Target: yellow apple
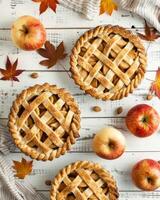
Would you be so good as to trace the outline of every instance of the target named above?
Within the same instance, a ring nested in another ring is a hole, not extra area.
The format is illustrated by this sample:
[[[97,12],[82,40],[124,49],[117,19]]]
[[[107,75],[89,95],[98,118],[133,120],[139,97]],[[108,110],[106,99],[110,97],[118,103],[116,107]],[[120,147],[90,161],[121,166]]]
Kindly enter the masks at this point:
[[[112,127],[106,127],[99,131],[95,136],[93,140],[93,149],[97,155],[101,157],[102,158],[112,160],[110,159],[115,159],[121,156],[125,150],[125,138],[122,133],[118,130]]]
[[[31,16],[23,16],[19,18],[13,23],[11,30],[11,36],[13,41],[18,48],[28,51],[36,50],[42,47],[46,40],[46,31],[44,27],[41,22],[37,19]]]

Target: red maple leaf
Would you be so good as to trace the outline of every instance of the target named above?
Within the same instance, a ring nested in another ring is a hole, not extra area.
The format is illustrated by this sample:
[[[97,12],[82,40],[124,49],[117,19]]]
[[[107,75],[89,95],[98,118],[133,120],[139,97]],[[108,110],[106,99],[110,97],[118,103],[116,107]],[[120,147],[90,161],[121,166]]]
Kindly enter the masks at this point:
[[[10,61],[9,57],[7,55],[6,68],[7,69],[4,69],[0,68],[0,71],[3,76],[0,80],[9,80],[14,81],[18,81],[20,80],[16,77],[18,76],[25,70],[17,70],[18,60],[17,58],[16,61],[12,64]]]
[[[58,0],[32,0],[33,2],[40,3],[40,7],[39,8],[40,14],[41,14],[47,10],[49,8],[50,8],[55,12],[56,12],[57,4],[59,4]]]

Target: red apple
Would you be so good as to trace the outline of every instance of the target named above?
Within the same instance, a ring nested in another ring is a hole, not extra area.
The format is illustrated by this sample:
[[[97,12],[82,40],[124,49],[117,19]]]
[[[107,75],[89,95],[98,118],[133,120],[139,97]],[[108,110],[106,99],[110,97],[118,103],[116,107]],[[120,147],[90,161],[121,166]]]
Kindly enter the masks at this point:
[[[128,128],[135,136],[140,137],[147,137],[153,134],[158,128],[160,120],[159,114],[157,112],[154,108],[148,105],[144,104],[140,104],[135,106],[134,106],[128,113],[126,117],[126,124]]]
[[[11,36],[13,41],[17,47],[22,49],[28,51],[36,50],[42,47],[46,40],[46,31],[44,27],[41,22],[37,19],[31,16],[22,16],[16,20],[12,26],[11,31]]]
[[[115,159],[121,156],[123,153],[125,149],[125,139],[122,133],[116,129],[112,127],[106,127],[98,132],[95,136],[93,140],[93,149],[97,155],[101,157],[102,158],[112,160],[110,159]]]
[[[139,162],[133,167],[132,172],[132,179],[136,186],[141,189],[147,191],[153,191],[160,187],[160,164],[156,161],[149,159],[145,159]]]

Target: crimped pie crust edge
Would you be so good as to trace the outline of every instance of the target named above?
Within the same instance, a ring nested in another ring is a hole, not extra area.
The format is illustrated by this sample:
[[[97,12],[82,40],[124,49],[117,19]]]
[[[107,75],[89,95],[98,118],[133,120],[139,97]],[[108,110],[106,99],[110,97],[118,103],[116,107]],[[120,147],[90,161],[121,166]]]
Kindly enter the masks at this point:
[[[64,177],[69,174],[73,171],[77,169],[85,168],[86,169],[92,169],[96,171],[97,173],[98,174],[103,177],[103,180],[107,183],[109,190],[109,199],[112,200],[117,200],[119,196],[118,188],[116,184],[116,182],[113,177],[110,173],[110,172],[105,169],[99,164],[88,161],[77,161],[77,162],[69,164],[69,165],[65,167],[61,170],[59,172],[56,176],[52,182],[52,187],[50,193],[50,200],[53,200],[57,199],[57,190]]]

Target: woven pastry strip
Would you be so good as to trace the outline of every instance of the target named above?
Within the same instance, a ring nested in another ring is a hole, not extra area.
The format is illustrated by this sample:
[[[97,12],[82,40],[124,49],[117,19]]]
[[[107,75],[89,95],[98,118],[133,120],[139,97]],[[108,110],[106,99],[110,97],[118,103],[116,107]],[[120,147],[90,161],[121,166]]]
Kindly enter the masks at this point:
[[[42,85],[36,85],[25,90],[19,95],[13,104],[10,114],[9,121],[9,126],[11,134],[17,146],[25,153],[38,160],[51,160],[58,157],[64,153],[71,148],[71,145],[75,143],[75,139],[80,135],[78,134],[80,127],[80,112],[77,105],[72,97],[66,90],[57,88],[56,86],[52,86],[48,84]]]
[[[81,89],[93,96],[93,97],[98,98],[105,100],[109,99],[114,100],[120,99],[129,94],[133,92],[133,89],[137,87],[143,77],[145,73],[146,63],[146,57],[145,50],[138,37],[139,36],[134,35],[129,31],[121,27],[117,26],[111,26],[109,25],[104,27],[102,26],[96,28],[92,30],[88,31],[80,37],[72,51],[70,63],[71,63],[71,68],[72,76],[75,81],[75,83],[79,85]]]
[[[118,192],[116,184],[113,178],[110,174],[109,172],[104,169],[99,165],[91,162],[85,161],[79,161],[77,162],[72,164],[68,166],[61,170],[55,178],[52,184],[51,195],[51,200],[74,200],[72,199],[79,200],[87,200],[91,199],[102,200],[114,200],[118,199]]]

